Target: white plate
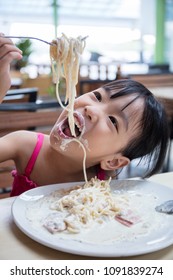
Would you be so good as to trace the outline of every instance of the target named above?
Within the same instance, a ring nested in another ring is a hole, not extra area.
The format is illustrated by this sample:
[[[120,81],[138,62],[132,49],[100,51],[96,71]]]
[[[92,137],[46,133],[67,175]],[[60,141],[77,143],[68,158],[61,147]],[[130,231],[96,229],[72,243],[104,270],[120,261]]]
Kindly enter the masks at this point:
[[[111,183],[112,190],[118,193],[123,194],[123,193],[131,195],[132,194],[141,197],[143,205],[142,207],[144,220],[146,213],[149,216],[155,215],[152,223],[151,230],[144,234],[137,235],[133,238],[126,238],[106,244],[103,242],[99,244],[91,242],[75,240],[75,238],[68,239],[64,239],[61,235],[49,233],[43,226],[33,226],[32,221],[29,220],[26,214],[34,205],[38,204],[39,212],[35,211],[34,219],[38,219],[44,209],[48,209],[48,205],[44,205],[44,203],[40,203],[44,197],[49,195],[54,191],[58,189],[63,189],[71,187],[78,183],[73,183],[59,184],[41,187],[25,192],[16,198],[12,207],[12,215],[17,226],[28,236],[34,240],[48,247],[58,250],[70,253],[81,255],[103,257],[117,257],[138,255],[156,251],[169,246],[173,243],[173,215],[159,213],[155,211],[155,206],[160,204],[165,201],[173,199],[173,189],[165,186],[143,180],[113,180]],[[106,237],[107,233],[105,234],[104,229],[98,228],[98,235]],[[123,225],[121,225],[122,231],[127,233],[129,229]],[[152,204],[147,201],[154,199]]]

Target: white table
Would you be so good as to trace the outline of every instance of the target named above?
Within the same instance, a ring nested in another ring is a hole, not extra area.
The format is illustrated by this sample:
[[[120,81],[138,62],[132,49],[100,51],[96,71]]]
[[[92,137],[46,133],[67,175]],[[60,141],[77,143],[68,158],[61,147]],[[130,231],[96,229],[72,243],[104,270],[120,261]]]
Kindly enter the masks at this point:
[[[156,87],[150,88],[151,92],[157,97],[164,98],[166,99],[173,100],[173,87],[167,86],[169,87],[158,87],[158,88]]]

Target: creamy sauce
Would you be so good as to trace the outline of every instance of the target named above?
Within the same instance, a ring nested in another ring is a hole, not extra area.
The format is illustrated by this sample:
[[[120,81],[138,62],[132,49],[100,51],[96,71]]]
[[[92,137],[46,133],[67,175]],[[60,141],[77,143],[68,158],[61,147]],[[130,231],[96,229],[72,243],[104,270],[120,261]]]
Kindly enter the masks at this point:
[[[32,202],[26,211],[26,217],[30,222],[31,226],[37,230],[44,232],[44,234],[52,235],[55,240],[60,238],[74,240],[81,242],[93,244],[111,244],[122,241],[133,241],[147,235],[155,233],[165,226],[166,221],[165,216],[155,211],[155,207],[158,203],[158,198],[153,194],[148,194],[144,193],[139,189],[135,188],[134,191],[128,191],[126,190],[111,192],[116,196],[117,204],[123,217],[135,221],[132,226],[128,227],[120,223],[113,218],[106,217],[100,221],[92,221],[87,227],[83,226],[78,233],[70,233],[66,231],[51,233],[43,226],[47,218],[48,219],[53,220],[57,215],[57,211],[51,209],[51,205],[64,195],[63,190],[56,191],[49,195]],[[62,213],[60,219],[67,213]]]

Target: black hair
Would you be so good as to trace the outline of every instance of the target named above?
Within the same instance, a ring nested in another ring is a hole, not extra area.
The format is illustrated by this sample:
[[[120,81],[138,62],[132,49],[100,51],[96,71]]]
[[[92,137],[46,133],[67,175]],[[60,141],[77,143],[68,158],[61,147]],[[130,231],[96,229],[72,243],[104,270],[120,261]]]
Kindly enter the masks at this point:
[[[109,83],[101,87],[110,93],[111,97],[109,98],[116,98],[118,97],[136,93],[136,96],[126,107],[138,98],[143,98],[145,102],[144,103],[144,108],[142,116],[140,123],[141,128],[138,134],[133,137],[125,148],[120,152],[125,156],[131,160],[139,158],[138,159],[142,160],[144,158],[148,160],[147,169],[146,173],[141,177],[145,178],[150,176],[160,171],[163,165],[166,154],[169,141],[169,128],[166,113],[163,106],[145,86],[140,83],[130,79],[121,79]]]

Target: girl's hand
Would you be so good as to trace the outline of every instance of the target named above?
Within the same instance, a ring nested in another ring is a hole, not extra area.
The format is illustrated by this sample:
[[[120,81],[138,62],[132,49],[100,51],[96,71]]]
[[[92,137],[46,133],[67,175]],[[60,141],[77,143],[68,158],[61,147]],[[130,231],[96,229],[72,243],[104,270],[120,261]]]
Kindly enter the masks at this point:
[[[22,57],[22,51],[17,48],[10,39],[4,37],[4,36],[1,32],[0,35],[0,104],[3,99],[6,93],[9,89],[11,87],[10,68],[10,63],[15,59],[20,60]]]

